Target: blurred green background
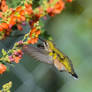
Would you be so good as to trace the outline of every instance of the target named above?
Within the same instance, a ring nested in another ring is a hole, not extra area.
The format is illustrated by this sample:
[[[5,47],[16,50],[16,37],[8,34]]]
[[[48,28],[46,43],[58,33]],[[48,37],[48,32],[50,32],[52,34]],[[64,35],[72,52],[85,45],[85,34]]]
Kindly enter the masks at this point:
[[[73,64],[76,72],[78,74],[79,78],[78,80],[74,80],[68,73],[62,72],[57,71],[54,67],[47,64],[41,63],[37,61],[36,61],[31,57],[25,54],[23,59],[22,59],[21,63],[17,64],[14,66],[9,66],[10,68],[9,72],[7,72],[2,75],[0,75],[0,85],[1,85],[9,81],[12,81],[13,83],[12,91],[10,92],[92,92],[92,0],[73,0],[73,2],[66,5],[66,6],[64,10],[61,14],[57,15],[54,17],[48,19],[45,24],[45,28],[48,32],[53,38],[54,42],[55,43],[57,48],[58,48],[71,58]],[[2,41],[0,41],[0,50],[3,48],[8,49],[12,47],[14,42],[19,40],[23,37],[15,38],[17,37],[10,38],[12,37],[8,37],[6,40]],[[17,3],[18,4],[19,0],[7,0],[8,4],[12,7],[16,7]],[[29,28],[30,27],[25,27],[23,32],[27,31]]]

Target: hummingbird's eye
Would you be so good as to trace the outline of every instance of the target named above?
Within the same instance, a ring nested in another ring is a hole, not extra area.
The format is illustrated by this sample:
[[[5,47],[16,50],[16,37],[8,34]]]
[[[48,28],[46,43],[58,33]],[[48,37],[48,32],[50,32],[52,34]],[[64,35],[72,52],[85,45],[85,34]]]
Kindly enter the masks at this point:
[[[49,46],[47,42],[44,42],[45,46],[48,47]]]

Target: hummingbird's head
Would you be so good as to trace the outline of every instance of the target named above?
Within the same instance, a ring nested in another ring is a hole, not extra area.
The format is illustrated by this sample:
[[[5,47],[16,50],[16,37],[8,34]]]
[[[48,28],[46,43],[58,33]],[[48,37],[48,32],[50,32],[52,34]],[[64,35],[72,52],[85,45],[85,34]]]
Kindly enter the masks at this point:
[[[51,51],[53,48],[54,50],[54,44],[51,42],[53,41],[47,40],[45,41],[44,42],[44,46],[46,50]]]
[[[78,79],[78,77],[74,70],[72,63],[68,56],[65,56],[65,57],[62,63],[65,67],[65,71],[72,75],[75,79]]]

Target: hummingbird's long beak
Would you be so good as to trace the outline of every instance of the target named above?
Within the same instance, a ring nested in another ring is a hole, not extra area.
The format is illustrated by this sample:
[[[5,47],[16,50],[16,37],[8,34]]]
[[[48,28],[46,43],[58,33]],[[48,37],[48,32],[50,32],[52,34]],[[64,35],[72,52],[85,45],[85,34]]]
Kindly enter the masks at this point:
[[[39,37],[39,40],[43,42],[47,42],[46,41],[42,39]]]

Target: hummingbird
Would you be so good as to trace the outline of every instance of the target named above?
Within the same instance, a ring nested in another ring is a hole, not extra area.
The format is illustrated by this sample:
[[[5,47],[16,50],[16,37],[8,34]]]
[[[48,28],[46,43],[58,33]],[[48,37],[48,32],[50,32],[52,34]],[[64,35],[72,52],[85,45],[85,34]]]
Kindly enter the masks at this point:
[[[42,42],[42,44],[38,44],[37,47],[29,46],[25,48],[26,47],[23,48],[24,52],[28,53],[28,54],[37,60],[45,63],[53,65],[55,67],[57,67],[55,68],[61,72],[65,71],[66,72],[67,72],[72,75],[75,79],[78,79],[78,77],[74,70],[73,65],[71,61],[68,56],[66,56],[63,52],[56,48],[55,44],[51,41],[49,40],[44,40],[40,39]]]

